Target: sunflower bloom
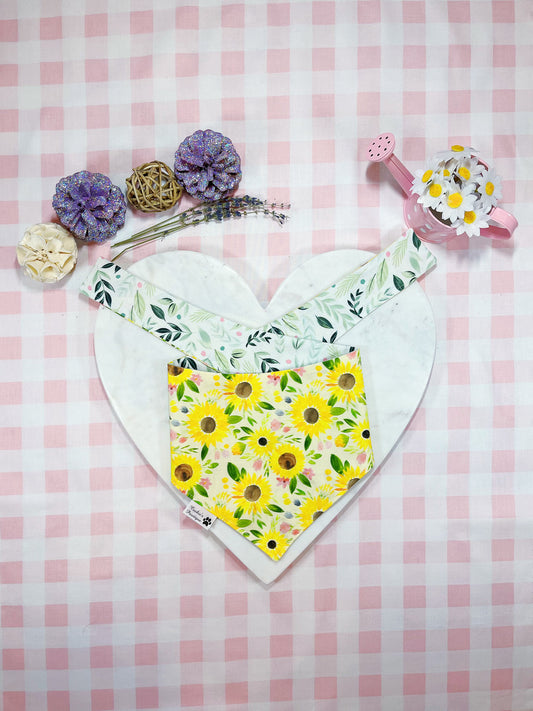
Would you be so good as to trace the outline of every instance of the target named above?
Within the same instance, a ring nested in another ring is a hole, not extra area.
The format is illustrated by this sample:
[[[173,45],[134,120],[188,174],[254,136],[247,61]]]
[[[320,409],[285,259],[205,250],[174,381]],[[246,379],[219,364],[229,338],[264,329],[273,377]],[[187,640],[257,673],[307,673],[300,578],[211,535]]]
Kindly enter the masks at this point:
[[[223,409],[214,403],[207,402],[197,405],[193,408],[187,420],[186,425],[189,435],[194,441],[208,446],[212,445],[216,445],[224,440],[227,436],[229,427],[227,417],[224,413]]]

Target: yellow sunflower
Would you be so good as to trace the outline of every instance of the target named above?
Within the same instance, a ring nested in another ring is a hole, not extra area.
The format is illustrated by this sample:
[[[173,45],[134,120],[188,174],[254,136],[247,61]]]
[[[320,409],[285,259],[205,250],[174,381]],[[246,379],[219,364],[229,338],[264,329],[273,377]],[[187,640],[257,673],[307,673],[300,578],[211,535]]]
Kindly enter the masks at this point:
[[[170,386],[175,386],[188,379],[189,379],[193,372],[191,369],[183,368],[179,366],[170,363],[167,365],[168,375],[168,382]]]
[[[371,442],[369,424],[368,419],[366,418],[350,429],[350,438],[356,445],[359,449],[366,450],[371,449]]]
[[[324,496],[315,496],[304,501],[299,508],[297,515],[303,528],[307,528],[309,526],[315,521],[332,505],[332,501]]]
[[[289,542],[286,536],[273,528],[268,531],[263,532],[260,538],[255,543],[261,550],[274,560],[279,560],[287,549]]]
[[[296,476],[301,473],[305,467],[306,460],[304,451],[299,447],[289,444],[280,444],[272,453],[270,457],[270,467],[277,475],[284,478]]]
[[[357,362],[341,361],[334,369],[328,372],[326,380],[326,386],[332,394],[336,396],[338,401],[345,402],[351,401],[356,399],[362,394],[364,385],[361,368]]]
[[[338,474],[335,480],[335,490],[339,495],[345,493],[365,475],[361,472],[359,467],[354,468],[350,465],[342,474]]]
[[[254,472],[254,473],[246,473],[244,477],[234,484],[233,488],[232,497],[236,509],[241,508],[245,516],[250,515],[254,516],[258,513],[263,512],[272,501],[272,487],[268,479]]]
[[[319,435],[329,430],[332,423],[332,419],[331,410],[324,398],[317,394],[309,393],[296,398],[290,411],[290,416],[293,425],[296,430],[310,436]]]
[[[214,403],[207,402],[194,406],[186,423],[190,437],[195,441],[208,446],[217,444],[224,440],[228,433],[228,421],[223,409]]]
[[[256,375],[252,374],[237,374],[224,382],[223,394],[236,409],[247,410],[255,407],[260,400],[263,394],[263,389],[260,378]]]
[[[211,513],[219,519],[234,529],[238,528],[237,527],[237,519],[233,516],[233,512],[228,509],[225,503],[217,502],[214,507],[210,509]]]
[[[277,434],[267,427],[260,427],[251,434],[248,439],[247,442],[254,454],[258,457],[260,457],[271,454],[278,444],[279,440]]]
[[[172,455],[171,462],[171,480],[173,485],[183,492],[187,492],[192,487],[198,483],[202,476],[202,468],[199,460],[191,456],[177,453]]]

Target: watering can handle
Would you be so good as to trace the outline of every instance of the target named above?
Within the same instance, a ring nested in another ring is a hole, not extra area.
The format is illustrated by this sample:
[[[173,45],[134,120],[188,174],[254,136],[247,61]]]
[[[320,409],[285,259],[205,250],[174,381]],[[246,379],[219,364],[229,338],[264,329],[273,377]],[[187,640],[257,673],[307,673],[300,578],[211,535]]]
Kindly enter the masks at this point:
[[[486,228],[481,230],[480,234],[487,237],[497,239],[509,239],[512,235],[518,224],[518,223],[514,216],[501,208],[495,206],[488,215],[491,222],[496,223]]]

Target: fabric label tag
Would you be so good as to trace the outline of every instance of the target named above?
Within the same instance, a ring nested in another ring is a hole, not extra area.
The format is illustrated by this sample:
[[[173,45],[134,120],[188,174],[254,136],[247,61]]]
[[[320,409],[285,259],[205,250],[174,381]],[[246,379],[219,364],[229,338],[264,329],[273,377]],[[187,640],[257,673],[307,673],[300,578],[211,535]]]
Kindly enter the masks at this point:
[[[211,528],[217,517],[194,502],[192,500],[186,507],[182,513],[207,530]]]

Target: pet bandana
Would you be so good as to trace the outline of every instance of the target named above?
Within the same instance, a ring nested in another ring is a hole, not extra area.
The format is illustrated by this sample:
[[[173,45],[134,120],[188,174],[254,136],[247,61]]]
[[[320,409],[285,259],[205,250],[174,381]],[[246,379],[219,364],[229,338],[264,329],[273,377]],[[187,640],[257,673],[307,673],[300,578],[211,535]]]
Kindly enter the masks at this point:
[[[291,366],[298,367],[343,355],[349,349],[338,342],[356,323],[393,297],[435,265],[436,259],[411,230],[368,262],[323,291],[312,300],[260,329],[245,326],[198,308],[143,280],[114,263],[100,258],[80,288],[82,293],[183,352],[182,366],[227,372],[267,372],[283,368],[280,358],[291,348]]]
[[[185,369],[173,364],[168,365],[171,454],[171,478],[173,485],[195,502],[247,538],[274,560],[278,560],[301,533],[372,468],[373,460],[364,386],[359,353],[355,351],[341,358],[302,368],[263,374],[243,374],[229,375]]]
[[[171,449],[171,481],[177,489],[259,547],[268,556],[277,561],[304,530],[366,474],[374,465],[359,351],[337,341],[357,323],[434,266],[437,260],[411,230],[388,248],[302,306],[259,329],[242,325],[198,308],[141,279],[112,262],[99,260],[81,287],[82,293],[176,348],[182,355],[168,367]],[[281,370],[281,357],[290,369]]]

